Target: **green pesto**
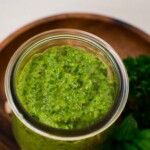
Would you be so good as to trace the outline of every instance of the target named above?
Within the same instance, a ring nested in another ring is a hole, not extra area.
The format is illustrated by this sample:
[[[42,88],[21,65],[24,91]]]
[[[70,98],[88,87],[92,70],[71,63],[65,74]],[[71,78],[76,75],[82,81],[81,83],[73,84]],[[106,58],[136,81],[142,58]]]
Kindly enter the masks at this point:
[[[108,76],[107,68],[102,61],[92,54],[87,52],[83,49],[74,47],[66,46],[57,46],[48,49],[41,53],[36,54],[30,58],[21,72],[18,78],[16,86],[17,93],[20,100],[22,104],[27,111],[32,116],[37,120],[45,124],[56,128],[67,129],[73,129],[85,127],[104,117],[108,112],[111,108],[114,102],[115,89],[113,80]]]

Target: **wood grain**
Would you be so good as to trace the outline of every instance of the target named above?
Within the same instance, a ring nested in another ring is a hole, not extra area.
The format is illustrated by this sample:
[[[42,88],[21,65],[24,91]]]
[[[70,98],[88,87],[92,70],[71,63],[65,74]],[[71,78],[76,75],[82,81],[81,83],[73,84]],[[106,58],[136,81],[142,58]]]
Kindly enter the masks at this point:
[[[31,37],[41,32],[53,29],[60,28],[72,28],[87,31],[96,35],[100,37],[109,43],[118,53],[123,59],[128,56],[132,56],[136,57],[141,54],[150,55],[150,37],[149,35],[130,25],[115,19],[110,18],[103,16],[91,14],[83,14],[75,13],[73,14],[64,14],[45,18],[34,22],[20,29],[11,35],[1,43],[0,48],[1,52],[0,53],[0,150],[20,150],[14,139],[11,128],[11,116],[7,114],[4,109],[4,104],[6,100],[4,89],[4,76],[7,64],[9,60],[12,55],[21,44]]]

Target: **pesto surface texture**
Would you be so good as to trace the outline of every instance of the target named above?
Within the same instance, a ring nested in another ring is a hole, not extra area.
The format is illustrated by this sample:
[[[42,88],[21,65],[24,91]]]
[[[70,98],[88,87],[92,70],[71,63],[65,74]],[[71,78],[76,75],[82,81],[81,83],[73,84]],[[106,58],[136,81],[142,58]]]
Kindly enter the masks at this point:
[[[57,46],[45,50],[44,52],[36,54],[29,59],[25,66],[22,70],[17,80],[16,84],[16,88],[18,96],[23,107],[27,110],[29,114],[37,120],[45,124],[56,128],[67,129],[75,129],[85,127],[92,124],[98,120],[103,118],[108,112],[111,108],[114,102],[115,89],[113,80],[108,76],[107,68],[102,61],[92,54],[87,52],[83,49],[74,47],[66,46]]]

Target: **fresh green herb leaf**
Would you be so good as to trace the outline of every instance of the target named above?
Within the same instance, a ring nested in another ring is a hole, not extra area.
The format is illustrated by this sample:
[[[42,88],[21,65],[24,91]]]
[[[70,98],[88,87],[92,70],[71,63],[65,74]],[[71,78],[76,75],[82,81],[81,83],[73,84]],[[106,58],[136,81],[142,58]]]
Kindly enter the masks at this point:
[[[150,150],[150,129],[140,130],[138,128],[136,120],[134,119],[132,115],[130,115],[126,117],[120,125],[116,125],[112,127],[114,128],[111,127],[111,132],[106,132],[110,134],[108,135],[109,139],[102,144],[104,145],[100,145],[96,150]]]
[[[140,56],[136,58],[129,57],[123,60],[126,67],[128,74],[129,78],[129,82],[130,88],[128,101],[122,116],[125,117],[131,113],[132,113],[134,117],[138,122],[139,128],[143,129],[145,128],[149,128],[150,126],[150,103],[150,56]]]
[[[134,144],[125,142],[124,144],[123,142],[123,144],[125,148],[125,150],[138,150],[138,149]]]
[[[139,138],[144,138],[142,139],[149,138],[150,140],[150,129],[146,129],[141,131],[140,131],[137,136]]]
[[[130,140],[136,135],[138,130],[137,125],[137,123],[134,118],[130,115],[124,119],[123,123],[119,126],[118,127],[116,130],[115,135],[115,139],[119,141]]]
[[[138,138],[134,139],[133,140],[134,144],[138,146],[137,147],[141,148],[139,149],[142,150],[150,150],[150,138],[143,138],[145,139],[141,138],[137,139]]]

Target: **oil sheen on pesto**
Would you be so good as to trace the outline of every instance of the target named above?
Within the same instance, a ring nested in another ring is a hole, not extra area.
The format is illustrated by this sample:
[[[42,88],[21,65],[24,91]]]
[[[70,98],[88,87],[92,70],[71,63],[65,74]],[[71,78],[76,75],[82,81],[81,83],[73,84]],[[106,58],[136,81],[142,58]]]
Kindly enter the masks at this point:
[[[29,59],[25,66],[22,70],[17,80],[16,88],[18,96],[23,106],[28,112],[32,116],[37,120],[45,124],[56,128],[67,129],[73,129],[85,127],[92,124],[98,120],[103,118],[108,112],[111,108],[114,102],[115,89],[113,80],[108,76],[108,72],[106,67],[101,60],[92,54],[87,52],[83,49],[74,47],[66,46],[57,46],[48,49],[41,53],[36,54]]]

